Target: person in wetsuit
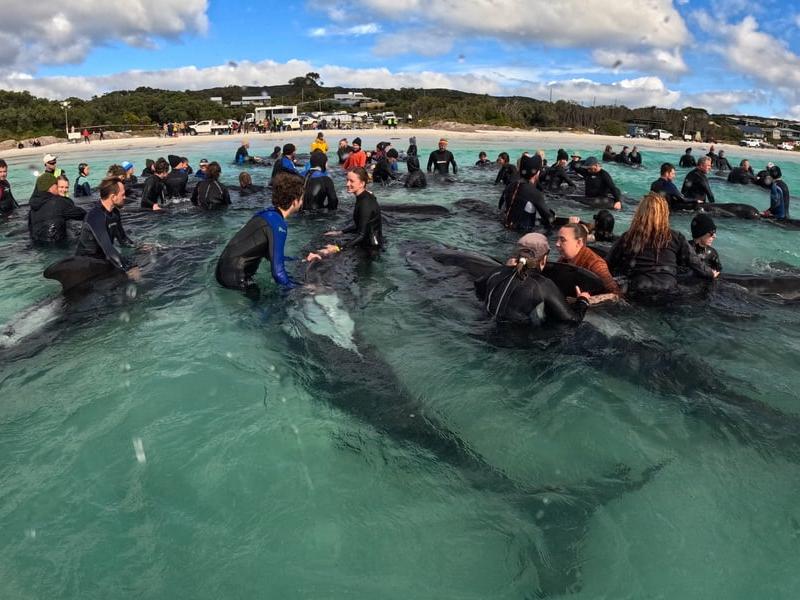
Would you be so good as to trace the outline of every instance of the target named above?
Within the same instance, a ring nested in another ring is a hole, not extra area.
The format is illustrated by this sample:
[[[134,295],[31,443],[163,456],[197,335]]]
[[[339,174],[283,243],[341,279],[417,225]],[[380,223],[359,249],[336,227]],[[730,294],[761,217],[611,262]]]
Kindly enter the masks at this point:
[[[726,170],[732,170],[732,166],[725,155],[725,151],[721,149],[714,163],[714,168],[719,171]]]
[[[772,165],[769,169],[769,175],[772,179],[772,184],[770,188],[770,208],[763,212],[762,216],[768,218],[774,218],[778,220],[790,219],[789,212],[790,196],[788,187],[782,179],[782,170],[776,165]]]
[[[325,236],[339,236],[353,232],[354,236],[338,247],[344,248],[359,247],[373,252],[382,249],[384,245],[384,240],[382,232],[382,220],[380,207],[374,195],[367,190],[368,174],[364,168],[360,167],[348,172],[346,188],[348,192],[354,195],[356,199],[353,215],[353,223],[345,229],[326,232]],[[321,250],[320,254],[325,255]]]
[[[568,177],[567,170],[567,156],[559,156],[556,163],[552,166],[546,169],[541,180],[541,185],[544,190],[559,191],[565,183],[567,187],[572,188],[576,187],[575,183]]]
[[[8,172],[8,167],[6,161],[0,158],[0,215],[7,215],[19,206],[14,197],[11,189],[11,185],[7,178]]]
[[[304,185],[305,189],[303,197],[303,210],[320,210],[324,208],[331,210],[337,210],[339,199],[333,182],[327,171],[328,155],[316,149],[309,157],[310,168],[305,178]]]
[[[602,162],[612,162],[616,161],[617,154],[613,152],[613,149],[611,145],[606,145],[603,152],[602,157]]]
[[[492,162],[488,158],[486,152],[481,151],[479,154],[478,159],[475,164],[475,166],[480,167],[486,167],[491,166]]]
[[[628,165],[632,164],[630,157],[630,153],[627,146],[623,146],[622,151],[614,157],[614,161],[618,163]]]
[[[221,167],[218,162],[214,161],[208,165],[206,170],[205,179],[201,180],[194,189],[190,199],[192,203],[202,210],[218,210],[226,208],[231,204],[230,194],[227,188],[218,181],[221,174]]]
[[[28,224],[30,237],[33,242],[51,243],[64,241],[67,237],[67,228],[66,221],[71,220],[82,220],[86,214],[84,209],[74,205],[73,201],[67,197],[69,189],[69,179],[63,174],[57,178],[56,183],[47,192],[36,195],[30,199],[29,206]]]
[[[604,208],[593,216],[594,228],[593,234],[595,242],[612,242],[616,241],[617,237],[614,233],[615,221],[613,214]]]
[[[341,138],[339,142],[337,150],[338,164],[343,165],[346,160],[352,149],[348,144],[348,140],[345,138]]]
[[[699,213],[693,219],[691,223],[691,232],[693,240],[692,246],[699,259],[712,270],[718,272],[722,272],[722,267],[719,255],[716,249],[711,246],[716,237],[716,227],[712,218],[708,215],[704,213]]]
[[[154,174],[154,169],[155,161],[148,158],[145,163],[145,168],[141,171],[140,177],[145,180],[153,174]]]
[[[682,168],[693,168],[697,166],[696,160],[692,154],[692,147],[687,147],[684,155],[682,155],[679,161],[679,166]]]
[[[185,158],[174,155],[169,155],[168,160],[171,167],[171,171],[164,180],[167,198],[181,198],[187,196],[187,187],[189,174],[188,171],[188,163]]]
[[[246,162],[250,162],[249,149],[249,141],[245,140],[242,144],[237,150],[235,154],[234,161],[237,164],[243,164]]]
[[[450,164],[453,169],[453,174],[457,174],[458,170],[454,155],[447,149],[448,141],[444,138],[440,138],[438,145],[438,149],[432,152],[429,157],[426,170],[430,173],[435,168],[436,173],[446,177],[449,173]]]
[[[501,266],[475,282],[476,295],[483,301],[486,311],[500,322],[527,323],[537,326],[556,323],[581,323],[589,305],[590,295],[576,287],[577,302],[570,307],[554,282],[540,273],[546,264],[549,251],[549,245],[546,237],[538,233],[529,233],[519,240],[516,254],[513,266]]]
[[[120,253],[114,245],[114,240],[124,246],[134,245],[123,229],[120,210],[124,205],[126,199],[124,184],[120,178],[113,177],[102,180],[99,187],[100,201],[89,210],[85,217],[76,248],[75,255],[89,257],[104,260],[111,264],[114,268],[122,272],[126,272],[131,279],[139,279],[139,267],[134,267]]]
[[[274,163],[271,178],[272,183],[278,174],[285,173],[302,179],[302,175],[298,172],[294,162],[296,152],[296,148],[294,144],[288,143],[283,146],[281,158]]]
[[[274,146],[273,151],[269,156],[270,160],[276,160],[280,157],[281,153],[281,147],[279,146]]]
[[[650,191],[661,194],[667,201],[671,211],[684,210],[695,210],[697,207],[697,201],[684,198],[675,185],[674,180],[676,176],[676,171],[674,166],[670,163],[663,163],[661,166],[661,176],[651,184]]]
[[[73,188],[73,195],[75,198],[84,197],[90,197],[92,193],[90,184],[85,179],[88,178],[90,171],[90,166],[86,163],[80,163],[78,167],[78,175],[75,180]]]
[[[303,180],[288,173],[278,173],[273,181],[272,192],[272,206],[255,214],[233,237],[225,247],[216,265],[215,276],[219,284],[226,288],[239,290],[254,296],[258,295],[259,289],[254,279],[262,259],[270,260],[272,277],[276,283],[285,288],[295,287],[295,283],[286,271],[285,260],[294,260],[284,255],[286,241],[288,234],[287,218],[301,209],[303,193]]]
[[[621,194],[619,190],[615,185],[609,173],[605,171],[595,157],[588,157],[584,162],[583,167],[577,168],[577,173],[581,175],[585,181],[585,193],[586,203],[591,205],[610,196],[613,200],[612,208],[615,210],[621,210],[622,206],[621,199]]]
[[[425,174],[421,170],[419,159],[416,155],[408,155],[406,162],[408,173],[405,179],[404,187],[409,188],[423,188],[427,187],[427,182]]]
[[[394,148],[390,148],[383,157],[379,159],[372,174],[373,182],[378,183],[387,183],[396,180],[397,176],[393,170],[391,165],[396,164],[398,157],[398,152]]]
[[[552,230],[553,211],[548,207],[543,194],[537,187],[539,177],[542,172],[542,158],[538,155],[532,156],[523,156],[520,162],[520,179],[508,185],[501,198],[498,208],[504,213],[504,227],[517,231],[526,232],[534,228],[536,223],[536,213],[538,213],[543,227],[548,233]]]
[[[166,190],[164,180],[168,177],[169,167],[168,162],[162,157],[156,161],[153,168],[154,172],[145,182],[142,189],[141,202],[141,208],[156,211],[161,211],[166,199]]]
[[[634,146],[631,151],[629,155],[630,163],[631,165],[635,165],[642,166],[642,157],[638,150],[638,146]]]
[[[578,169],[582,167],[584,163],[580,154],[575,153],[570,156],[570,161],[567,166],[567,173],[577,173]]]
[[[495,185],[502,183],[504,188],[513,181],[515,181],[518,177],[518,171],[515,165],[511,164],[509,155],[505,152],[501,152],[498,156],[496,163],[501,166],[500,167],[495,180]]]
[[[418,156],[418,151],[417,140],[415,136],[409,137],[409,145],[406,151],[406,156]]]
[[[730,183],[745,185],[755,182],[756,178],[752,168],[750,165],[749,160],[743,159],[738,167],[733,168],[729,174],[727,180]]]
[[[707,177],[708,172],[710,172],[712,165],[712,158],[705,156],[699,159],[697,163],[697,167],[687,174],[682,186],[681,192],[685,198],[699,202],[697,203],[707,202],[711,203],[715,202],[714,194],[711,190]]]
[[[210,163],[207,159],[204,158],[199,161],[198,165],[198,169],[194,177],[200,180],[204,180],[207,179],[207,173],[208,167]]]
[[[701,262],[697,255],[690,247],[684,236],[678,232],[670,229],[669,218],[669,207],[662,195],[650,191],[641,201],[637,208],[628,231],[621,235],[610,251],[606,259],[612,275],[627,277],[627,295],[656,297],[677,292],[677,275],[679,266],[689,268],[702,278],[711,280],[720,274]]]
[[[264,187],[253,183],[251,175],[245,171],[239,172],[238,182],[239,180],[239,186],[232,186],[228,189],[236,189],[239,193],[240,197],[245,197],[257,193],[263,192],[265,188]]]

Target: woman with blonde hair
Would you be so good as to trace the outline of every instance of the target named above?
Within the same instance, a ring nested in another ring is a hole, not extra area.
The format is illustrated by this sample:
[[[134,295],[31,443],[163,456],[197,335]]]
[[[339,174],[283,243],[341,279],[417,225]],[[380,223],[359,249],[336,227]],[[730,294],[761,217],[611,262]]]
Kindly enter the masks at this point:
[[[610,251],[606,261],[613,275],[627,277],[627,292],[632,295],[643,294],[647,295],[669,293],[677,290],[677,275],[679,267],[689,268],[700,277],[709,280],[716,278],[720,273],[711,269],[700,261],[682,234],[670,228],[669,217],[669,207],[665,199],[659,194],[651,192],[644,196],[636,210],[629,230],[621,235]]]

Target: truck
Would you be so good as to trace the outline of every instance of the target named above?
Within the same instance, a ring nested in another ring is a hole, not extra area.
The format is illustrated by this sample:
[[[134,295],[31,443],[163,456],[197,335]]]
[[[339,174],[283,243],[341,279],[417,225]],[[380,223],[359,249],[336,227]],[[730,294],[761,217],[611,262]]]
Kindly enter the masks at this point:
[[[205,121],[200,121],[189,127],[189,131],[190,135],[209,134],[217,135],[230,133],[230,123],[217,123],[212,120],[203,120]]]

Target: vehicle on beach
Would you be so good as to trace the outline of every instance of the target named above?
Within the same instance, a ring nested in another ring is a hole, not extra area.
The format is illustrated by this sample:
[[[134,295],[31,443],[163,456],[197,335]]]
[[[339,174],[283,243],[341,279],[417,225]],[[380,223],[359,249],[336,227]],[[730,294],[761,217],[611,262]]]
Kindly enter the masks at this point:
[[[754,148],[760,148],[762,144],[760,140],[754,139],[744,139],[740,141],[740,146]]]
[[[786,141],[781,143],[776,147],[779,149],[790,151],[795,149],[795,143]]]
[[[665,140],[670,140],[673,138],[673,134],[665,130],[661,129],[654,129],[647,133],[647,137],[652,139]]]
[[[217,135],[230,133],[231,123],[217,123],[212,120],[207,120],[203,121],[200,121],[188,127],[190,135],[210,134]]]
[[[646,133],[644,128],[640,126],[629,126],[626,137],[634,138],[641,137],[645,137]]]

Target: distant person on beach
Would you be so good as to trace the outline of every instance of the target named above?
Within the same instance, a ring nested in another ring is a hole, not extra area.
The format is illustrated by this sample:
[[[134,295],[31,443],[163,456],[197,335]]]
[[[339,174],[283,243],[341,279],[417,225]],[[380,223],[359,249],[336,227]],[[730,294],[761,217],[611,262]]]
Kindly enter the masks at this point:
[[[88,129],[84,128],[82,132],[82,136],[84,141],[84,143],[90,143],[90,133]]]
[[[692,148],[690,147],[685,149],[685,154],[680,158],[679,165],[682,168],[691,168],[696,167],[696,161],[692,153]]]
[[[73,194],[75,198],[91,196],[91,187],[88,181],[84,180],[89,177],[90,167],[87,163],[80,163],[78,167],[78,175],[76,178],[74,183]]]
[[[453,169],[453,174],[457,174],[458,170],[454,155],[447,149],[448,141],[444,138],[440,138],[438,145],[438,149],[434,151],[430,154],[427,166],[427,172],[431,173],[434,168],[437,174],[445,176],[449,174],[450,164]]]

